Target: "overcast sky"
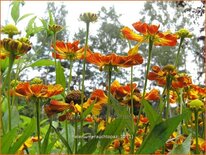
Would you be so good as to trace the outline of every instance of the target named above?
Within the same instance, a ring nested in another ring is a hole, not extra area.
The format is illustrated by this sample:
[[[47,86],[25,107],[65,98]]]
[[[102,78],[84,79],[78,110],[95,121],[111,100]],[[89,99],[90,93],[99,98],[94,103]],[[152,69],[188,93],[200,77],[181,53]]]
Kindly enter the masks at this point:
[[[65,4],[68,11],[68,14],[66,18],[67,22],[67,26],[69,26],[69,33],[70,31],[72,36],[74,32],[78,32],[78,28],[81,27],[85,27],[84,23],[79,21],[79,15],[84,12],[92,12],[96,13],[100,10],[102,6],[109,8],[110,6],[114,6],[116,11],[118,14],[122,14],[122,17],[119,19],[122,24],[127,26],[131,26],[131,24],[139,20],[140,18],[138,15],[140,10],[142,10],[144,6],[144,1],[62,1],[64,2],[55,1],[56,4]],[[33,13],[39,17],[44,17],[45,15],[47,1],[25,1],[25,4],[21,10],[21,15],[28,13]],[[4,25],[4,21],[7,20],[11,22],[10,11],[9,6],[10,2],[8,1],[1,1],[1,24]],[[21,27],[25,27],[24,21],[23,21],[19,23],[20,28]],[[92,24],[91,27],[96,27],[95,24]]]

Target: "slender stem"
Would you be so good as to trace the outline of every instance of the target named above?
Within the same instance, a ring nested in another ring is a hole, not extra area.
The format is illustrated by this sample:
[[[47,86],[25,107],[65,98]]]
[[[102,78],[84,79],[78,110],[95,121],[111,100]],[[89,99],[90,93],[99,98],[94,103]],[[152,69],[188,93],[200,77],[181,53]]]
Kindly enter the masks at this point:
[[[83,66],[82,77],[82,83],[81,98],[81,109],[83,109],[84,95],[85,88],[84,84],[85,78],[86,62],[86,53],[88,44],[89,28],[89,23],[90,22],[86,23],[86,38],[84,52]],[[82,113],[81,116],[81,129],[80,134],[82,137],[83,133],[83,122]],[[81,139],[80,147],[81,146],[82,148],[83,143],[83,139]]]
[[[111,79],[112,71],[112,67],[113,66],[109,65],[108,70],[108,100],[107,107],[107,111],[106,115],[107,113],[106,120],[107,118],[107,123],[105,124],[108,124],[111,110],[110,100],[111,96],[110,97],[111,93]]]
[[[140,108],[137,120],[137,125],[135,127],[134,134],[133,132],[132,142],[131,146],[135,146],[134,145],[136,134],[137,129],[138,131],[138,125],[140,120],[140,116],[142,112],[143,108],[143,106],[142,102],[144,99],[146,91],[147,85],[147,76],[149,72],[150,64],[152,56],[152,55],[153,39],[151,35],[149,38],[149,49],[148,54],[149,52],[148,56],[148,60],[146,70],[145,76],[145,80],[143,92],[143,96],[142,96]],[[132,154],[134,154],[134,147],[133,147],[130,152]]]
[[[75,138],[76,136],[75,141],[75,153],[77,153],[78,147],[77,134],[77,120],[78,122],[77,118],[77,114],[75,114]],[[82,137],[81,136],[81,138],[82,138]]]
[[[53,42],[53,48],[54,46],[53,50],[54,49],[55,63],[55,72],[56,70],[56,62],[57,64],[56,59],[56,41],[57,33],[54,33]]]
[[[179,43],[178,51],[175,61],[175,65],[177,68],[178,70],[178,61],[180,53],[180,50],[182,46],[182,44],[184,40],[183,36],[180,40],[180,45]]]
[[[166,114],[165,118],[168,119],[169,118],[170,104],[170,97],[169,99],[170,93],[170,89],[171,79],[169,74],[166,78],[166,82],[167,80],[166,85],[167,94],[166,97],[166,104],[167,102],[166,109]]]
[[[36,108],[36,115],[37,121],[36,119],[37,129],[38,142],[38,146],[39,154],[41,153],[41,148],[40,133],[40,103],[38,98],[36,104],[35,102]]]
[[[195,130],[196,144],[196,148],[195,153],[198,154],[199,154],[199,147],[198,143],[199,145],[198,140],[198,111],[196,111],[194,112],[195,116]]]
[[[12,53],[11,53],[9,57],[9,67],[6,78],[4,83],[3,85],[3,89],[5,85],[4,84],[7,84],[8,86],[8,95],[7,93],[8,97],[7,95],[8,101],[8,114],[9,120],[7,121],[9,121],[8,125],[9,129],[10,132],[11,128],[11,106],[12,102],[11,104],[10,88],[11,76],[11,72],[15,57]],[[8,79],[8,84],[7,82]]]
[[[71,58],[70,60],[70,71],[68,85],[68,94],[70,91],[70,87],[72,79],[72,74],[73,62]]]
[[[20,60],[19,58],[16,70],[15,78],[15,82],[16,81],[20,72]],[[16,96],[14,94],[12,97],[12,103],[14,106],[15,101],[14,103]]]

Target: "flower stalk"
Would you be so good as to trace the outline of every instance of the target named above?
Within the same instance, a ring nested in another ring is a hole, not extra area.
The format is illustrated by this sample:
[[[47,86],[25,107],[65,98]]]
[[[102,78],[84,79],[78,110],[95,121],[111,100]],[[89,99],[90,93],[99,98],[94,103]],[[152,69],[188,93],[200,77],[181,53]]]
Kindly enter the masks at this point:
[[[175,61],[175,65],[178,70],[178,61],[180,53],[180,51],[182,46],[183,40],[184,42],[184,37],[181,37],[180,42],[178,49],[177,55]]]
[[[38,143],[38,150],[40,154],[41,152],[41,148],[40,133],[40,103],[38,98],[37,101],[35,105],[36,105],[36,115],[37,121],[36,119],[37,129]]]
[[[111,109],[110,101],[111,97],[111,81],[112,71],[112,67],[110,63],[108,66],[108,100],[107,107],[106,120],[107,118],[106,124],[110,123],[109,122],[109,120]]]
[[[84,83],[85,79],[86,63],[86,54],[88,43],[89,30],[89,26],[90,22],[86,22],[86,38],[84,52],[83,66],[82,75],[82,84],[81,89],[82,87],[81,94],[81,109],[83,109],[84,95],[85,88]],[[80,136],[84,135],[83,134],[83,117],[81,113],[81,125]],[[83,139],[81,139],[81,146],[82,148],[83,140]]]

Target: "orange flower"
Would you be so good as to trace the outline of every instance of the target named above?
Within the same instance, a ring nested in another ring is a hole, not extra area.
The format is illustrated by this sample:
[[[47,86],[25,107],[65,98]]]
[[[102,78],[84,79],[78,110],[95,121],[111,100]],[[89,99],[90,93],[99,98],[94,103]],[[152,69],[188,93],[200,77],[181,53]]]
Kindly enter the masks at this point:
[[[155,89],[153,89],[148,93],[146,93],[145,98],[147,100],[151,100],[155,101],[160,99],[160,97],[159,90]]]
[[[85,109],[89,107],[94,101],[96,101],[92,110],[92,114],[97,115],[99,115],[101,110],[102,110],[102,107],[107,103],[108,99],[108,98],[105,94],[103,90],[98,89],[96,90],[91,94],[89,99],[83,104],[83,108]]]
[[[4,59],[9,56],[9,52],[5,50],[5,49],[2,44],[2,40],[0,40],[0,59]]]
[[[64,112],[62,111],[69,109],[70,105],[70,104],[59,101],[53,100],[51,100],[49,105],[45,105],[44,108],[45,111],[48,117],[49,115],[49,117],[52,116],[52,115],[60,112]]]
[[[17,96],[24,97],[27,99],[31,98],[33,96],[39,98],[48,98],[59,94],[64,90],[62,86],[58,84],[54,85],[35,84],[31,84],[27,82],[20,82],[13,91],[12,89],[11,92],[12,94]]]
[[[24,154],[24,150],[32,146],[33,143],[36,142],[41,141],[42,137],[41,139],[41,136],[39,140],[38,137],[31,137],[30,139],[29,137],[19,149],[17,153],[18,154]]]
[[[58,59],[70,59],[68,60],[73,59],[71,60],[76,59],[82,59],[82,57],[84,53],[84,48],[81,48],[81,50],[78,46],[79,42],[78,40],[72,43],[68,42],[69,43],[65,43],[62,41],[56,41],[55,48],[53,44],[52,47],[55,49],[56,53],[56,55],[54,51],[52,54],[52,55],[55,59],[55,57]]]
[[[121,30],[123,34],[128,40],[132,40],[140,42],[148,42],[149,36],[151,36],[153,37],[153,41],[154,45],[163,46],[175,46],[177,42],[177,36],[176,34],[172,34],[168,32],[164,32],[164,33],[159,32],[159,25],[149,25],[140,21],[138,22],[132,24],[132,25],[135,29],[137,31],[141,33],[142,35],[137,34],[130,29],[131,28],[125,27]]]
[[[189,75],[184,74],[180,74],[180,75],[175,76],[175,78],[172,82],[172,87],[175,88],[181,88],[186,87],[192,84],[192,80],[191,77],[187,76]]]
[[[86,58],[86,60],[90,63],[94,64],[100,67],[100,71],[101,70],[103,66],[109,65],[123,67],[130,67],[136,65],[141,64],[143,63],[143,59],[141,55],[137,53],[138,54],[133,55],[123,56],[116,55],[115,53],[104,55],[103,55],[99,53],[90,53]]]
[[[176,103],[176,102],[178,98],[178,96],[176,92],[174,91],[170,91],[170,97],[169,95],[170,99],[169,99],[171,104]]]
[[[131,95],[131,88],[130,84],[128,84],[124,86],[120,85],[120,84],[116,79],[111,85],[111,92],[114,96],[118,98],[120,97],[122,98],[126,96],[127,95]],[[134,83],[133,82],[133,86],[132,87],[134,92],[134,88],[135,89],[137,85]]]

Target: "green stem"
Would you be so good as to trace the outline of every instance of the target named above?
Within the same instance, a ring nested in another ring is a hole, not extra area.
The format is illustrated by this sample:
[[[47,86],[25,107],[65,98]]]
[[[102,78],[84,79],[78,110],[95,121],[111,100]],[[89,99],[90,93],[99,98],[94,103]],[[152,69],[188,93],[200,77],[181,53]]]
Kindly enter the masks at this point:
[[[37,129],[38,142],[38,146],[39,154],[41,153],[41,148],[40,133],[40,103],[38,98],[36,104],[35,102],[36,108],[36,115],[37,121],[36,119]]]
[[[16,81],[20,72],[20,60],[19,58],[16,70],[15,78],[15,82]],[[14,94],[12,97],[12,103],[14,106],[16,96]]]
[[[135,127],[134,134],[133,132],[132,142],[131,146],[133,146],[133,148],[131,148],[130,154],[134,154],[134,145],[136,134],[137,129],[138,131],[138,125],[140,120],[140,116],[142,112],[143,108],[143,106],[142,102],[144,99],[146,91],[147,85],[147,76],[149,72],[150,64],[152,56],[152,55],[153,39],[151,35],[149,38],[149,49],[148,54],[149,52],[148,56],[148,60],[146,70],[145,76],[145,80],[143,92],[143,96],[142,96],[140,108],[137,120],[137,125]]]
[[[75,141],[75,151],[73,152],[77,153],[78,147],[78,142],[77,139],[78,141],[77,134],[77,126],[78,128],[77,123],[78,120],[77,119],[77,114],[75,114],[75,138],[76,136]],[[82,138],[82,137],[81,136],[81,138]]]
[[[199,154],[199,147],[198,143],[199,145],[198,140],[198,111],[196,111],[194,112],[195,116],[195,130],[196,144],[196,148],[195,153],[198,154]]]
[[[10,88],[11,77],[11,73],[13,65],[15,58],[15,56],[11,53],[9,57],[9,67],[5,81],[2,87],[2,89],[4,88],[7,83],[8,87],[8,95],[7,93],[8,97],[7,95],[8,101],[8,114],[9,120],[7,121],[9,121],[8,125],[9,129],[10,132],[11,128],[11,106],[12,102],[11,104]]]
[[[86,62],[86,53],[88,44],[89,28],[89,23],[90,22],[86,23],[86,38],[84,52],[83,66],[82,77],[82,83],[81,98],[81,109],[83,109],[84,95],[85,88],[84,85],[85,78]],[[81,127],[80,134],[82,137],[83,133],[83,122],[82,113],[81,116]],[[80,147],[81,146],[82,148],[83,143],[83,139],[81,139]]]
[[[68,94],[70,91],[70,87],[72,79],[72,74],[73,62],[71,58],[70,60],[70,71],[68,85]]]
[[[53,50],[54,48],[55,61],[55,73],[56,71],[56,62],[57,64],[56,59],[56,39],[57,35],[58,34],[54,33],[53,42],[53,48],[54,46]],[[56,77],[56,79],[57,79],[57,78]]]
[[[111,110],[110,100],[111,96],[110,97],[111,93],[111,79],[112,71],[112,67],[113,66],[109,65],[108,70],[108,100],[107,107],[107,111],[106,115],[108,115],[106,117],[107,121],[106,122],[106,126],[108,124]]]
[[[177,68],[178,70],[178,61],[180,53],[180,50],[182,46],[183,40],[184,42],[184,38],[183,36],[180,40],[180,45],[179,43],[178,51],[175,61],[175,65]]]
[[[169,99],[170,93],[170,89],[171,79],[169,74],[166,78],[166,82],[167,80],[166,85],[167,85],[166,88],[167,92],[166,99],[167,104],[166,107],[166,114],[165,118],[168,119],[169,118],[170,104],[170,97]]]

